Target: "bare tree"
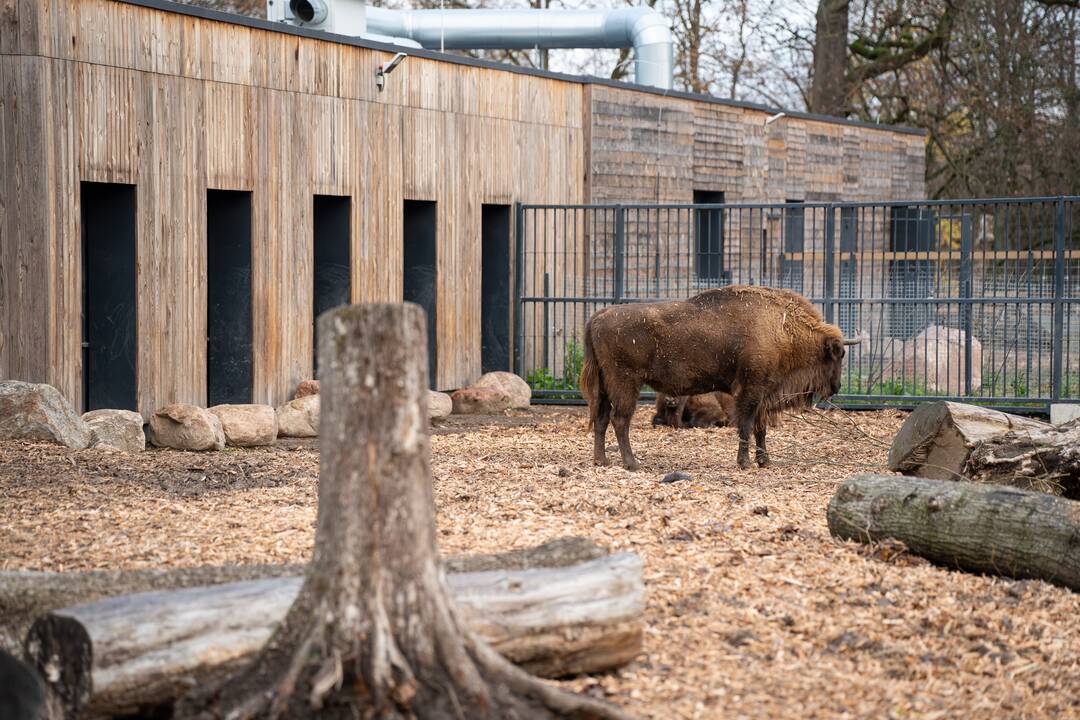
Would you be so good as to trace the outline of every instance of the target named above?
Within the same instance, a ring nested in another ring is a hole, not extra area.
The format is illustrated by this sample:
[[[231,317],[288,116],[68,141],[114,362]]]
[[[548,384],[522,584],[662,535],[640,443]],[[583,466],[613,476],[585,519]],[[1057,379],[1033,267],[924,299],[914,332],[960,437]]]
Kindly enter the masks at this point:
[[[202,709],[208,717],[379,718],[625,718],[611,705],[555,689],[507,662],[466,627],[449,597],[436,545],[426,401],[427,375],[426,332],[423,311],[416,305],[351,306],[327,313],[319,319],[319,350],[324,382],[318,517],[314,553],[303,587],[281,626],[255,661],[219,688],[203,693],[181,709],[183,716]]]

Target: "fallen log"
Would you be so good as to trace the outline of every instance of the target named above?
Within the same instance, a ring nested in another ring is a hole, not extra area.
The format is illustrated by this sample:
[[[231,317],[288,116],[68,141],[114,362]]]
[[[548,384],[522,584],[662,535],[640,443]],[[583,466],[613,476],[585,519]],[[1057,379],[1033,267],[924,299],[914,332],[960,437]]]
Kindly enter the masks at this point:
[[[301,586],[302,577],[281,577],[178,590],[120,596],[51,612],[34,623],[26,637],[26,652],[70,714],[128,714],[168,703],[198,684],[234,670],[262,647],[290,607]],[[641,651],[644,596],[641,560],[634,554],[620,553],[565,567],[516,570],[491,570],[447,575],[450,591],[472,629],[503,655],[533,673],[550,677],[612,669],[632,660]]]
[[[1041,431],[1053,427],[1046,423],[981,407],[959,403],[943,401],[921,405],[910,414],[894,438],[888,457],[889,469],[908,475],[933,479],[954,480],[967,478],[967,464],[973,448],[982,441],[1013,431]]]
[[[941,565],[982,573],[1043,580],[1080,591],[1080,552],[1076,546],[1080,531],[1080,503],[1041,493],[997,485],[862,473],[847,480],[835,493],[827,508],[828,527],[834,537],[868,543],[891,538],[901,541],[912,552]]]
[[[25,571],[0,572],[0,648],[18,656],[22,655],[23,641],[30,627],[37,618],[55,609],[92,602],[103,598],[142,592],[207,586],[239,581],[303,575],[305,568],[302,564],[207,566],[180,568],[56,573]],[[563,567],[604,556],[607,551],[586,538],[573,536],[557,538],[535,547],[495,554],[444,557],[444,567],[448,573],[473,572],[482,570]]]
[[[1011,431],[979,442],[972,450],[965,469],[966,474],[974,481],[1007,485],[1044,492],[1080,501],[1080,421],[1074,421],[1063,426]]]

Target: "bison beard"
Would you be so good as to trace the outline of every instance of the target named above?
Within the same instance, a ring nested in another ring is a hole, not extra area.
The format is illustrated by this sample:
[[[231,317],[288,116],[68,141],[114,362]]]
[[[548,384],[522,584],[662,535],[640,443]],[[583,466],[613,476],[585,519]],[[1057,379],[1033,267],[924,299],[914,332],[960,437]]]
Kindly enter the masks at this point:
[[[858,342],[845,340],[837,327],[826,323],[811,302],[791,291],[761,287],[733,286],[704,292],[684,301],[612,306],[593,314],[585,328],[585,354],[580,385],[590,409],[590,424],[594,432],[594,462],[606,466],[605,438],[608,425],[613,424],[624,466],[632,471],[639,467],[629,442],[629,427],[643,384],[648,384],[658,392],[675,397],[724,392],[734,397],[733,422],[739,433],[738,466],[749,468],[749,436],[755,434],[757,465],[767,466],[766,429],[784,410],[813,403],[814,397],[825,399],[839,391],[844,345]]]

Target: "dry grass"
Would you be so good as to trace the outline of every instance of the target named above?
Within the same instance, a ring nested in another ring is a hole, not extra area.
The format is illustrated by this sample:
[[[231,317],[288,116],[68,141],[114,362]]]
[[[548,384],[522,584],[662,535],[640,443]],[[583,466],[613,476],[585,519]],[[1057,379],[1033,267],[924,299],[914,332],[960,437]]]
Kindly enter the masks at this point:
[[[895,412],[857,414],[811,412],[790,418],[771,434],[774,468],[741,472],[734,467],[736,440],[729,429],[680,431],[647,427],[649,412],[639,411],[632,436],[644,468],[640,473],[590,466],[590,446],[581,409],[540,409],[506,419],[456,420],[432,439],[438,524],[445,553],[488,552],[533,545],[560,535],[582,534],[614,549],[634,550],[645,559],[648,597],[645,655],[615,675],[566,681],[573,688],[608,697],[640,716],[658,718],[1079,717],[1080,709],[1080,595],[1045,584],[975,576],[933,567],[891,545],[869,549],[832,540],[825,525],[825,507],[835,487],[851,473],[883,464],[887,444],[903,419]],[[0,443],[0,567],[53,570],[306,560],[311,544],[316,501],[317,449],[311,444],[208,455],[157,451],[135,456]],[[690,473],[693,480],[661,485],[660,477],[676,468]]]

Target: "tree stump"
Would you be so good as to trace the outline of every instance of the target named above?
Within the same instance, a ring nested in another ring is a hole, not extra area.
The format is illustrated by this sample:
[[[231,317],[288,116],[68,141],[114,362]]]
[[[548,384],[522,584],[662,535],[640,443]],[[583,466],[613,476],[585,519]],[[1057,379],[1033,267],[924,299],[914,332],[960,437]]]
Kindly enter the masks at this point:
[[[1041,493],[996,485],[884,475],[865,474],[852,477],[837,490],[827,507],[828,528],[835,537],[867,543],[891,538],[902,541],[912,552],[942,565],[980,573],[1039,579],[1080,591],[1080,503]]]
[[[327,312],[319,320],[319,363],[324,404],[321,427],[319,504],[314,554],[301,589],[286,618],[254,662],[220,686],[197,694],[178,708],[181,716],[245,718],[255,717],[504,718],[564,717],[617,718],[626,716],[608,704],[555,689],[514,666],[472,633],[451,601],[436,545],[426,401],[428,383],[425,317],[419,306],[407,304],[352,306]]]
[[[910,414],[895,437],[888,458],[889,469],[908,475],[933,479],[954,480],[967,478],[967,464],[972,450],[978,443],[1011,431],[1038,431],[1052,428],[1048,424],[1035,420],[967,404],[942,401],[922,405]]]

